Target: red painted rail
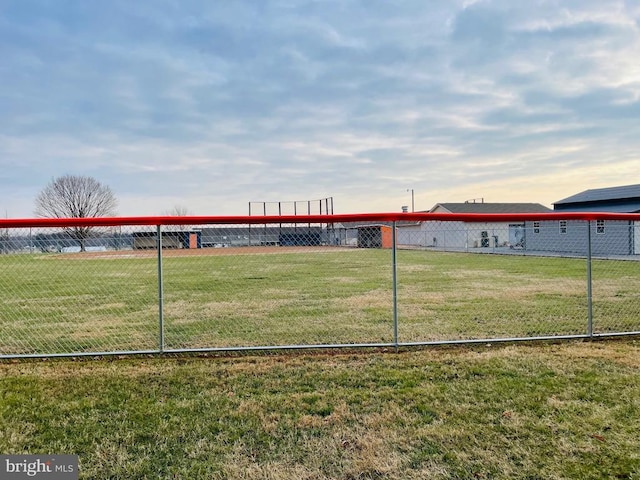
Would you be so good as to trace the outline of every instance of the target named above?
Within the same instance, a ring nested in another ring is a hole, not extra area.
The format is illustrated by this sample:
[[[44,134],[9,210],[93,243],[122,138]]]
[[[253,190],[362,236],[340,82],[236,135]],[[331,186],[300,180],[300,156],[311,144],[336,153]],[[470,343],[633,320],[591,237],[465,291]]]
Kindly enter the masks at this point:
[[[461,221],[473,223],[560,220],[577,220],[590,221],[599,220],[640,221],[640,213],[578,212],[554,212],[550,213],[520,213],[470,214],[426,213],[379,213],[320,215],[247,216],[152,216],[77,218],[40,218],[0,219],[0,228],[59,227],[97,226],[168,225],[243,224],[317,223],[341,223],[364,222],[370,223],[383,222]]]

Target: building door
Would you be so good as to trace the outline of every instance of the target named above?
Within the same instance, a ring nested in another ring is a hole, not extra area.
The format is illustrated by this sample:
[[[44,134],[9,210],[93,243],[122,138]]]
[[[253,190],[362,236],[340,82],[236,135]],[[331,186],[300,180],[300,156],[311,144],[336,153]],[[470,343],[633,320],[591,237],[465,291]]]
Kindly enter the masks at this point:
[[[632,240],[634,248],[633,249],[633,253],[636,254],[640,255],[640,222],[636,221],[634,223],[633,221]]]
[[[194,249],[198,248],[198,234],[196,233],[190,233],[189,236],[189,247],[190,249]]]
[[[509,244],[514,247],[524,247],[525,231],[525,224],[509,224]]]

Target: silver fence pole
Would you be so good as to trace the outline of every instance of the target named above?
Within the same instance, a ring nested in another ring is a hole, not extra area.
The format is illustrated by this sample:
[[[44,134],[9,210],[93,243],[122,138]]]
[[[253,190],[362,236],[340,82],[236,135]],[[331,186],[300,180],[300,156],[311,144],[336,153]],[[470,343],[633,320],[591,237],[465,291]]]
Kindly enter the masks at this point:
[[[591,338],[593,335],[593,307],[592,274],[592,235],[591,230],[592,226],[592,222],[590,219],[587,223],[587,307],[588,311],[587,334]]]
[[[397,292],[398,288],[397,279],[397,238],[396,223],[394,220],[392,223],[392,280],[393,284],[392,288],[393,292],[393,340],[396,350],[398,349],[398,303]]]
[[[163,261],[162,250],[163,246],[162,237],[162,230],[161,225],[157,225],[157,255],[158,277],[158,300],[159,340],[159,351],[161,354],[164,350],[164,318],[163,311],[164,313],[163,282]]]

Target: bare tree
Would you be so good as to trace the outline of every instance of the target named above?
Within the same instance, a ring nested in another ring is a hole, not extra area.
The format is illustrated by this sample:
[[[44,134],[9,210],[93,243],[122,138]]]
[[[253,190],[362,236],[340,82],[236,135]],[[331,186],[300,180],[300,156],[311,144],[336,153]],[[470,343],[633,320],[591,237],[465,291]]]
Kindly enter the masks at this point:
[[[39,194],[36,199],[35,214],[40,217],[57,218],[87,218],[111,216],[115,215],[117,201],[111,189],[107,186],[102,184],[92,177],[84,176],[66,175],[52,180]],[[81,251],[86,251],[85,242],[95,228],[86,226],[82,227],[65,227],[63,230],[80,244]]]
[[[190,212],[188,208],[182,205],[176,204],[172,209],[166,212],[166,215],[173,216],[186,216],[190,215]]]
[[[164,212],[164,215],[171,216],[182,217],[191,215],[191,214],[188,208],[182,205],[176,204],[171,210]],[[166,227],[166,230],[173,231],[177,231],[184,230],[189,226],[185,225],[172,225]]]

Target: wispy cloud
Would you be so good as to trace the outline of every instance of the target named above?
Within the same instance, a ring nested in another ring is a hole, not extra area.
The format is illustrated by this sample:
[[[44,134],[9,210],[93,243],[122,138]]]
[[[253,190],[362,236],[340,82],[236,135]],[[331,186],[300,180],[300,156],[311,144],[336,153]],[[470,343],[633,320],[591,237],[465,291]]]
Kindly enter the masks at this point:
[[[51,177],[68,173],[89,174],[110,185],[120,198],[120,214],[160,214],[178,203],[199,214],[244,214],[248,201],[334,197],[339,212],[394,210],[407,203],[407,188],[414,188],[418,208],[430,208],[434,203],[480,197],[495,201],[538,201],[547,204],[587,188],[638,182],[632,167],[640,162],[640,8],[634,2],[582,0],[552,2],[470,1],[398,2],[281,0],[224,2],[178,1],[51,2],[14,0],[0,6],[0,183],[4,194],[0,206],[12,216],[31,216],[35,195]]]

